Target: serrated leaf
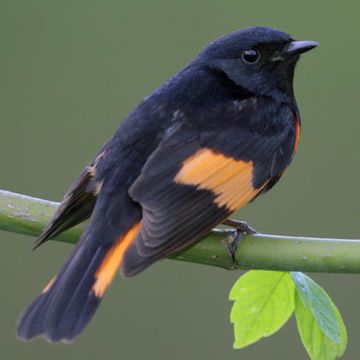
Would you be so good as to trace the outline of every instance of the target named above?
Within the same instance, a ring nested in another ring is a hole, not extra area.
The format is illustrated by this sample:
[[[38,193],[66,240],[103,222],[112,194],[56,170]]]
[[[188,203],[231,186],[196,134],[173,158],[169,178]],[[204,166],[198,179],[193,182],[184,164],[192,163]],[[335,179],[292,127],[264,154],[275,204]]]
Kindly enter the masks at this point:
[[[230,292],[229,299],[235,301],[231,311],[230,318],[231,322],[234,323],[234,331],[235,337],[234,348],[239,349],[251,344],[264,337],[270,336],[277,331],[284,325],[291,315],[294,309],[294,284],[288,272],[253,270],[243,275],[234,285]]]
[[[310,278],[304,274],[299,272],[292,272],[291,274],[296,286],[295,305],[295,310],[297,323],[301,339],[308,353],[312,360],[333,360],[343,355],[347,342],[347,338],[346,329],[340,314],[338,310],[326,292]]]

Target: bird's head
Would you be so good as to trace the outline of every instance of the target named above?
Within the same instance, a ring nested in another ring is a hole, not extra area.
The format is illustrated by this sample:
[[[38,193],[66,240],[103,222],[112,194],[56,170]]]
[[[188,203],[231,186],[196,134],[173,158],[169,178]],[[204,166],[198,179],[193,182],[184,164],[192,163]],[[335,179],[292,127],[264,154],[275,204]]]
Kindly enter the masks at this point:
[[[314,48],[320,44],[314,41],[295,41],[287,34],[277,29],[266,27],[251,27],[245,29],[236,31],[226,35],[214,41],[202,50],[196,60],[209,67],[223,73],[233,82],[256,95],[262,95],[280,97],[293,97],[293,79],[295,66],[301,54],[306,52]]]

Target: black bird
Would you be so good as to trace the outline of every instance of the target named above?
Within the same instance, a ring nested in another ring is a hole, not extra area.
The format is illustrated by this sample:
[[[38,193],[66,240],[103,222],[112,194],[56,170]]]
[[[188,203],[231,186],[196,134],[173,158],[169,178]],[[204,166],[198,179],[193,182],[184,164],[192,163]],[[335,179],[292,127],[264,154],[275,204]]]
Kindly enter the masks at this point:
[[[71,341],[81,332],[93,315],[119,267],[124,276],[134,276],[155,262],[196,242],[213,228],[260,194],[271,189],[291,162],[297,149],[300,133],[300,118],[293,91],[294,68],[301,54],[319,45],[313,41],[295,41],[286,33],[269,27],[253,27],[233,32],[207,45],[191,63],[147,97],[123,120],[118,130],[93,159],[69,189],[55,215],[36,243],[36,247],[65,230],[89,218],[89,223],[80,240],[60,271],[26,309],[19,320],[17,332],[19,338],[27,340],[42,334],[48,341]]]

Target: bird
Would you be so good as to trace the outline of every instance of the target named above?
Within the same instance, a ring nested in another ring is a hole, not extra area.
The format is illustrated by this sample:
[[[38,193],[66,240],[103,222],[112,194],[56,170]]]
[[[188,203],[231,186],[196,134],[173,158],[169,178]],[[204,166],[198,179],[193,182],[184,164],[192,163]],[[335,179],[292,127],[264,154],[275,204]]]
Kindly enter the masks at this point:
[[[124,277],[135,276],[156,262],[197,242],[217,225],[227,220],[229,216],[272,188],[282,176],[297,152],[300,135],[301,120],[293,89],[294,70],[300,55],[318,46],[316,41],[297,41],[283,31],[269,27],[255,26],[234,31],[215,40],[203,48],[191,62],[144,99],[124,118],[115,134],[106,142],[81,173],[67,192],[52,219],[35,243],[35,248],[66,230],[88,219],[85,231],[60,270],[20,316],[17,327],[17,337],[25,341],[41,335],[49,342],[72,342],[91,320],[119,268]]]

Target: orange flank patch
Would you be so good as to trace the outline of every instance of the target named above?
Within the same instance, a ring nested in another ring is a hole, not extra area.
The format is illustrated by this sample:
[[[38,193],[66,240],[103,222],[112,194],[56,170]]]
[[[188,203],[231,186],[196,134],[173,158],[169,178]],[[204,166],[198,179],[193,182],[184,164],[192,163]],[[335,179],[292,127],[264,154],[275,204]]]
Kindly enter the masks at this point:
[[[44,293],[48,292],[54,283],[56,279],[56,277],[55,275],[45,287],[42,291],[42,293]]]
[[[300,126],[300,122],[297,114],[295,113],[294,112],[295,119],[295,123],[296,131],[294,147],[294,155],[297,152],[299,140],[300,140],[300,135],[301,131]]]
[[[231,211],[236,211],[248,203],[261,189],[254,189],[252,184],[253,174],[253,162],[240,160],[217,153],[210,149],[206,148],[200,150],[184,162],[180,170],[174,179],[176,183],[196,186],[201,189],[206,189],[211,191],[216,195],[215,202],[220,207],[225,206]]]
[[[95,275],[96,280],[92,288],[92,290],[98,298],[102,297],[113,279],[122,261],[124,254],[127,249],[131,244],[135,238],[138,232],[140,227],[140,222],[131,228],[126,234],[120,237],[117,241],[110,249],[103,260]]]

